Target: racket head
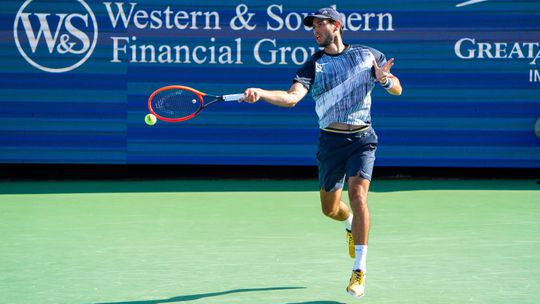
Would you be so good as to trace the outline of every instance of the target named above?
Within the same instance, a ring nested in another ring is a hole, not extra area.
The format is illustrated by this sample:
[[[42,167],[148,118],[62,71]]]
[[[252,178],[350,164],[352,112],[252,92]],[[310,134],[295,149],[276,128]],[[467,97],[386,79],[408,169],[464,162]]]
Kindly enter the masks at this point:
[[[160,88],[153,92],[148,99],[148,109],[157,119],[168,122],[181,122],[193,118],[204,109],[204,101],[203,96],[207,95],[204,93],[189,87],[177,85],[173,85]]]

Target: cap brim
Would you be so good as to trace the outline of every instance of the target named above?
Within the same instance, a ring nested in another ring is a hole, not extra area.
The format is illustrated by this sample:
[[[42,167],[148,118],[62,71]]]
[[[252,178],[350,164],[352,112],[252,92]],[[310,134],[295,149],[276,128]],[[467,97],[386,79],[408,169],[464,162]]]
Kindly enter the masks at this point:
[[[331,19],[331,18],[325,15],[312,15],[305,17],[303,22],[305,26],[310,27],[314,26],[313,25],[314,18],[325,19]]]

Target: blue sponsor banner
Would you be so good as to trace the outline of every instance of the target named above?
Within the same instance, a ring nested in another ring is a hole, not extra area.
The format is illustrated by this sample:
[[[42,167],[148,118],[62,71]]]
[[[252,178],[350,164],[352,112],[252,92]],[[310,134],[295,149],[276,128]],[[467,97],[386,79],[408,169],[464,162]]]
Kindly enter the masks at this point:
[[[535,133],[535,124],[540,115],[540,1],[461,0],[451,1],[312,1],[308,3],[293,1],[69,1],[2,1],[0,64],[0,163],[190,164],[271,165],[316,165],[315,157],[318,131],[314,100],[308,95],[295,108],[280,108],[261,102],[254,104],[223,103],[214,105],[194,119],[179,123],[158,122],[154,127],[144,124],[148,97],[154,90],[167,85],[184,85],[212,94],[242,93],[247,86],[287,91],[297,70],[317,49],[311,29],[302,26],[303,16],[321,7],[333,5],[344,15],[344,42],[372,46],[396,61],[392,71],[402,81],[403,96],[391,96],[378,86],[373,93],[372,119],[380,141],[376,166],[488,167],[540,168],[540,140]]]

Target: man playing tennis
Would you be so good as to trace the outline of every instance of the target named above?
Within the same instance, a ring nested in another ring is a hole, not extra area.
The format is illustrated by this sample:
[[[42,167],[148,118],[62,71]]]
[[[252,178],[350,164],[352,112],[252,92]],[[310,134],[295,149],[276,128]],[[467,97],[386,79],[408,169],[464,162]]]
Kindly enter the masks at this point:
[[[310,91],[316,103],[316,110],[319,120],[320,133],[317,156],[319,168],[320,196],[323,214],[331,218],[345,223],[349,245],[349,255],[355,259],[347,292],[356,297],[363,297],[365,288],[366,261],[370,219],[368,207],[368,194],[378,141],[377,136],[371,126],[370,108],[371,104],[371,92],[377,82],[391,95],[400,95],[402,91],[399,79],[390,73],[390,69],[393,65],[393,58],[387,61],[384,54],[370,47],[345,44],[342,39],[343,23],[340,15],[334,8],[324,8],[304,18],[304,25],[311,27],[317,44],[323,49],[314,54],[298,71],[288,91],[271,91],[258,88],[246,88],[244,101],[254,103],[261,99],[276,106],[293,107]],[[348,184],[348,192],[352,215],[347,205],[340,199],[345,180]]]

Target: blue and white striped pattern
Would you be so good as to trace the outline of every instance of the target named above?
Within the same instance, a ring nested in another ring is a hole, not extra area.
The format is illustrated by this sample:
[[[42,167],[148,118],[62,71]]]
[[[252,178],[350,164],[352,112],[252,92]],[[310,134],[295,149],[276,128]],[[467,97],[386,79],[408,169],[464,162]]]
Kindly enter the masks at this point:
[[[274,6],[272,12],[295,26],[296,14],[308,13],[329,5],[328,1],[275,1],[247,0],[239,2],[219,0],[194,1],[151,0],[122,1],[127,9],[130,3],[137,3],[137,9],[154,10],[214,11],[220,12],[220,30],[204,30],[203,19],[199,19],[199,29],[139,29],[132,25],[127,29],[113,27],[103,3],[108,1],[86,0],[98,20],[99,38],[92,56],[80,67],[70,72],[54,74],[40,71],[24,60],[14,44],[13,27],[16,13],[25,0],[3,0],[0,15],[0,156],[0,163],[226,164],[233,165],[316,165],[315,154],[319,126],[313,98],[309,95],[292,109],[272,106],[262,102],[254,104],[218,103],[196,118],[184,123],[145,125],[148,95],[159,87],[175,84],[189,86],[211,94],[242,93],[246,87],[286,90],[299,67],[291,61],[292,49],[316,47],[311,30],[302,28],[295,30],[267,30],[268,26],[276,28],[281,24],[268,16],[269,5],[280,5],[281,11]],[[376,166],[495,167],[540,168],[540,140],[535,137],[534,125],[540,114],[540,82],[529,82],[530,70],[540,70],[540,58],[533,66],[530,59],[459,59],[454,52],[458,39],[471,38],[488,43],[540,42],[540,0],[501,1],[491,0],[458,7],[464,0],[426,1],[422,0],[376,1],[336,0],[338,11],[347,15],[356,14],[356,20],[347,19],[346,26],[362,27],[357,32],[346,28],[343,36],[346,43],[368,45],[396,60],[391,72],[399,78],[404,89],[402,97],[391,96],[377,84],[372,92],[371,121],[379,137]],[[112,63],[112,37],[138,37],[134,44],[205,46],[230,46],[236,56],[236,39],[241,38],[241,64],[179,63],[157,64],[128,62],[130,54],[125,55],[123,63]],[[240,3],[247,5],[254,18],[248,23],[255,29],[233,30],[230,25]],[[31,5],[51,13],[62,13],[72,1],[34,0]],[[393,31],[377,30],[378,13],[392,13]],[[269,62],[274,51],[276,64],[261,65],[254,59],[254,46],[263,39],[274,40],[260,45],[260,57]]]
[[[366,48],[357,46],[353,46],[342,53],[334,56],[324,55],[315,62],[315,75],[314,82],[311,88],[311,93],[316,103],[316,111],[319,118],[319,128],[327,128],[331,123],[339,122],[354,125],[365,125],[371,123],[371,91],[374,87],[375,83],[371,72],[372,62],[375,58],[370,50]],[[384,64],[383,60],[378,64]]]

